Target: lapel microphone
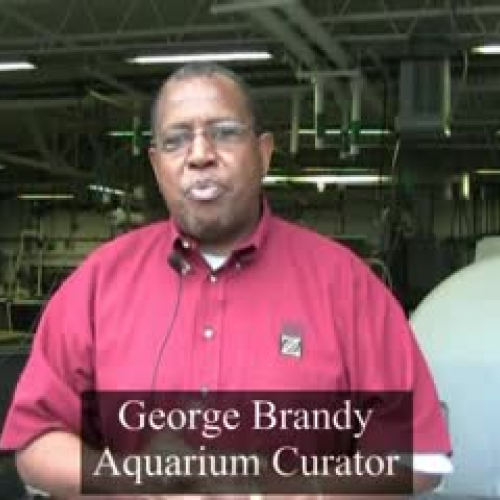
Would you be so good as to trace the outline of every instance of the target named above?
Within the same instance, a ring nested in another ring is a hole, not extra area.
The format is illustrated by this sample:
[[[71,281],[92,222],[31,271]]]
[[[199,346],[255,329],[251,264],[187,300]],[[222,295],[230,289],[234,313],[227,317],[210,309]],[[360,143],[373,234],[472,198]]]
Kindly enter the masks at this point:
[[[171,268],[175,270],[179,275],[186,275],[191,269],[190,265],[179,250],[175,249],[171,252],[168,258],[168,262]]]

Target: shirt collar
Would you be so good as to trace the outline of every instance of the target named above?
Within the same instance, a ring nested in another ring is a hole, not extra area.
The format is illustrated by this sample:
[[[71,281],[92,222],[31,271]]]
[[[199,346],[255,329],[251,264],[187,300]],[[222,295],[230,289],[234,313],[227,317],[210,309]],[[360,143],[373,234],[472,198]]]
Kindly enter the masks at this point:
[[[254,231],[249,236],[239,243],[233,251],[233,255],[246,255],[244,256],[254,255],[262,248],[269,233],[269,229],[272,218],[271,210],[266,199],[262,196],[262,213],[258,224]],[[198,251],[198,242],[192,238],[182,234],[176,222],[170,219],[167,232],[168,246],[170,250],[185,251],[191,250]]]

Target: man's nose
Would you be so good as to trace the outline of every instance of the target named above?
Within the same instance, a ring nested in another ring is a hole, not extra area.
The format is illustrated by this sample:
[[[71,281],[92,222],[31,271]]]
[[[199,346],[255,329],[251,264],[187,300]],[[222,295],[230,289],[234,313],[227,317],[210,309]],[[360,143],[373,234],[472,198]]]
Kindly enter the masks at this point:
[[[193,137],[188,156],[188,162],[191,167],[197,168],[201,168],[213,165],[215,160],[215,151],[214,146],[207,135],[204,131],[198,131]]]

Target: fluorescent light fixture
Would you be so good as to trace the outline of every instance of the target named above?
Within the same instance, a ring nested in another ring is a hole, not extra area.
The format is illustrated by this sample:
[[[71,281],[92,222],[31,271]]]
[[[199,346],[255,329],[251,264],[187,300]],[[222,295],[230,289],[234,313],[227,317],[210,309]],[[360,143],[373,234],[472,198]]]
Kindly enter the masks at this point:
[[[391,177],[382,175],[326,175],[304,176],[269,175],[264,178],[264,185],[273,185],[281,183],[304,184],[313,184],[323,186],[330,184],[339,185],[370,185],[387,184],[391,182]]]
[[[27,70],[31,70],[35,69],[35,65],[27,61],[0,61],[0,71],[14,71]]]
[[[500,55],[500,44],[496,43],[497,44],[486,44],[474,47],[472,50],[473,53],[488,55]]]
[[[361,167],[339,167],[335,168],[329,167],[306,167],[301,169],[302,173],[307,174],[311,173],[315,173],[315,175],[322,174],[328,175],[335,174],[345,175],[350,174],[369,174],[374,172],[373,168]]]
[[[25,194],[19,194],[17,199],[24,200],[67,200],[75,198],[74,194],[61,194],[39,193],[27,193]]]
[[[135,133],[131,130],[112,130],[106,134],[112,137],[124,138],[133,138]],[[144,137],[149,137],[152,135],[150,130],[145,130],[140,133]]]
[[[88,189],[92,191],[107,194],[111,194],[119,196],[124,196],[125,193],[124,190],[113,188],[108,186],[93,184],[92,184],[88,186]]]
[[[233,51],[229,52],[196,53],[186,54],[166,54],[135,56],[126,60],[131,63],[146,65],[151,64],[182,63],[196,62],[217,61],[221,62],[236,61],[265,60],[272,58],[270,53],[266,51]]]
[[[475,171],[476,174],[483,175],[500,175],[500,170],[494,169],[479,169]]]
[[[389,135],[392,133],[391,130],[385,129],[361,129],[359,132],[360,136],[372,136]],[[340,136],[343,130],[339,129],[327,129],[325,132],[326,135]],[[298,134],[305,135],[314,135],[316,130],[312,129],[300,129]]]

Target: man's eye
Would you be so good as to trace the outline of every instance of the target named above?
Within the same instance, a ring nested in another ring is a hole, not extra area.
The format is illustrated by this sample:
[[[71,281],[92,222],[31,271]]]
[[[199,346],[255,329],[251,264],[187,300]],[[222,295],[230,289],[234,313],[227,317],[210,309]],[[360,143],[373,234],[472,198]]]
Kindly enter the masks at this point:
[[[227,141],[236,140],[240,138],[244,132],[242,127],[238,126],[235,124],[221,124],[214,126],[211,130],[211,134],[214,140],[219,141]]]
[[[177,131],[166,134],[163,140],[162,145],[162,149],[166,151],[174,151],[183,147],[187,145],[191,140],[191,133],[188,131]]]

